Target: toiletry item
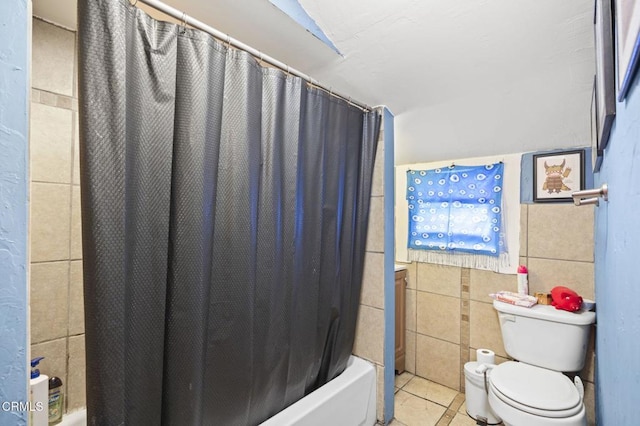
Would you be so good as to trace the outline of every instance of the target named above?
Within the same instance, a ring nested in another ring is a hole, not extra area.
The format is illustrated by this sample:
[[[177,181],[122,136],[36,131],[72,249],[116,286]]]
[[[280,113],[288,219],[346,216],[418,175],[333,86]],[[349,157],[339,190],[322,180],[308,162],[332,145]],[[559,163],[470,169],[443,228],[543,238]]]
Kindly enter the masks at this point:
[[[529,308],[537,304],[537,300],[535,297],[507,291],[500,291],[495,293],[489,294],[490,297],[501,302]]]
[[[481,348],[482,349],[477,349],[476,354],[478,364],[487,364],[491,365],[495,364],[495,353],[489,349],[485,349]]]
[[[40,370],[36,368],[40,362],[45,357],[39,357],[31,360],[30,398],[30,416],[31,420],[30,425],[35,426],[47,426],[48,422],[48,377],[45,375],[40,373]]]
[[[528,284],[528,271],[526,266],[520,265],[517,270],[517,289],[519,294],[528,295],[529,291]]]
[[[545,305],[550,305],[551,303],[551,295],[547,293],[541,292],[535,292],[534,295],[538,301],[538,304]]]
[[[60,422],[62,418],[63,410],[63,404],[62,381],[59,377],[50,377],[48,387],[49,388],[48,411],[48,418],[49,424],[56,424]]]

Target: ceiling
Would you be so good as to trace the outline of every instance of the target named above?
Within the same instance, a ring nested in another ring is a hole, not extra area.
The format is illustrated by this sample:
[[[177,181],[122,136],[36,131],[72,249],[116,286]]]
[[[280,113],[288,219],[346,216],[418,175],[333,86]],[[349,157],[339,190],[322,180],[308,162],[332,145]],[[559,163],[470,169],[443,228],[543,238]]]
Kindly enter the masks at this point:
[[[395,114],[396,146],[396,164],[402,164],[590,145],[590,108],[594,69],[593,25],[593,0],[322,0],[299,0],[344,56],[339,55],[302,28],[267,0],[163,0],[168,4],[309,75],[326,86],[369,105],[386,105]],[[33,0],[35,15],[74,29],[76,0]]]

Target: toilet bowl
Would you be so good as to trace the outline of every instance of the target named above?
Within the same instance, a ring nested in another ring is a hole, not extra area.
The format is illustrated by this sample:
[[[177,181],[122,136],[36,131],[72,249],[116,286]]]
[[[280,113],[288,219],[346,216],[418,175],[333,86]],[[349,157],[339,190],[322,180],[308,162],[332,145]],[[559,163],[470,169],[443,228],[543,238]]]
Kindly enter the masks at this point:
[[[503,419],[506,426],[551,426],[555,425],[578,426],[587,425],[586,411],[579,391],[571,380],[562,373],[518,362],[508,361],[494,368],[490,378],[489,391],[489,403],[494,412]]]
[[[561,372],[579,372],[583,367],[591,325],[595,322],[595,313],[584,311],[573,313],[557,310],[550,306],[537,305],[530,308],[516,306],[494,301],[493,305],[497,312],[506,353],[518,361],[507,361],[493,368],[489,381],[488,392],[488,399],[490,407],[503,421],[506,426],[582,426],[587,424],[586,410],[583,401],[583,390],[578,378],[578,386]]]

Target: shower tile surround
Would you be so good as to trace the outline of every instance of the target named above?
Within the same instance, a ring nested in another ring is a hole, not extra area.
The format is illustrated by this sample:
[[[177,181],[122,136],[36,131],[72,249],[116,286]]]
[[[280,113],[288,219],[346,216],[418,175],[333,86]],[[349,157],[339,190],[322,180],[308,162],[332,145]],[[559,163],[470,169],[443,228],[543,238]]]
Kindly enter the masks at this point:
[[[373,174],[368,230],[362,288],[353,353],[375,364],[377,377],[377,421],[382,423],[384,415],[384,369],[388,367],[384,365],[384,335],[385,331],[384,312],[384,190],[384,162],[383,121],[380,131]]]
[[[46,356],[40,370],[45,374],[62,378],[64,385],[67,411],[72,411],[85,406],[84,312],[83,304],[78,135],[75,33],[33,17],[33,71],[31,99],[32,114],[31,131],[32,207],[31,318],[31,356]],[[384,234],[384,157],[383,134],[381,129],[374,171],[362,293],[354,349],[355,354],[375,364],[377,376],[377,415],[379,422],[383,417],[384,373],[383,351],[384,331],[384,284],[383,280]]]
[[[508,359],[504,349],[497,316],[488,294],[500,290],[517,291],[516,275],[497,274],[487,271],[414,262],[408,265],[407,310],[407,360],[406,371],[464,393],[464,380],[463,367],[466,362],[475,360],[476,348],[488,348],[496,352],[498,364]],[[594,299],[593,246],[594,210],[590,205],[578,208],[570,204],[521,204],[520,263],[529,266],[529,293],[548,290],[557,285],[564,285],[575,290],[585,298]],[[581,374],[585,387],[585,402],[590,426],[595,424],[594,401],[594,332],[594,326],[584,368]]]
[[[85,406],[84,314],[83,307],[81,229],[77,116],[78,104],[75,80],[76,54],[76,33],[34,18],[33,23],[30,157],[31,179],[31,357],[45,356],[40,368],[44,374],[60,377],[63,381],[66,410],[71,411]]]

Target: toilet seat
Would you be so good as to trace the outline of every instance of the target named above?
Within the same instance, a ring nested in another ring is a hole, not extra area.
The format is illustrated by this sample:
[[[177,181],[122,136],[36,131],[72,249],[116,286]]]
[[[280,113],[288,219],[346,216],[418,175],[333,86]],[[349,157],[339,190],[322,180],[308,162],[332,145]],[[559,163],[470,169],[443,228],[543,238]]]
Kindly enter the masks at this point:
[[[499,365],[493,369],[490,378],[490,387],[497,398],[514,408],[533,415],[554,418],[566,418],[578,414],[583,408],[582,400],[575,386],[569,378],[558,372],[518,362],[509,361]]]

